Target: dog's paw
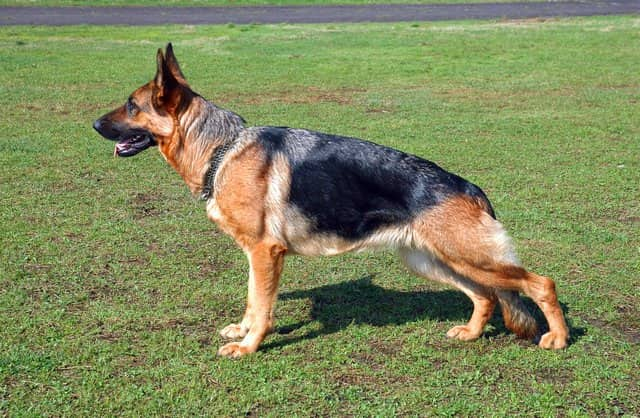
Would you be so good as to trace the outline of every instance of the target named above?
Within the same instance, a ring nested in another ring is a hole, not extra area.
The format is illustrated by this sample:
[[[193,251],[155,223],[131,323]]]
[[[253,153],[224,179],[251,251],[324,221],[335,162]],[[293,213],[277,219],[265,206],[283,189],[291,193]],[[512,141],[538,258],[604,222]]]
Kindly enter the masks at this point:
[[[456,326],[452,328],[447,332],[446,336],[449,338],[455,338],[464,341],[468,341],[477,339],[482,333],[482,330],[479,332],[471,330],[468,326],[464,325],[459,325],[461,326]]]
[[[244,338],[248,332],[248,329],[244,328],[241,324],[230,324],[220,331],[220,335],[225,339],[230,340],[235,340]]]
[[[552,332],[551,331],[544,334],[541,338],[539,342],[539,347],[546,349],[564,349],[567,345],[568,336],[564,333]]]
[[[240,343],[236,342],[232,342],[225,345],[220,348],[217,353],[219,356],[223,356],[231,358],[238,358],[247,354],[255,352],[256,350],[255,348],[253,349],[247,346],[244,346]]]

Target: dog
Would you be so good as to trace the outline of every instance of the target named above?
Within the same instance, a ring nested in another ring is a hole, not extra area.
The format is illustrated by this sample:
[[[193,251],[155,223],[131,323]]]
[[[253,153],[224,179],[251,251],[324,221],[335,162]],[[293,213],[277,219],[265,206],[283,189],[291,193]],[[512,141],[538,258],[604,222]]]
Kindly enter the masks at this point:
[[[510,239],[499,221],[485,193],[477,186],[425,159],[364,140],[287,127],[247,127],[243,118],[210,102],[190,88],[169,43],[164,51],[158,49],[156,77],[132,93],[125,104],[94,121],[94,129],[105,138],[116,141],[114,155],[129,157],[155,145],[166,160],[182,177],[192,193],[206,201],[206,216],[233,238],[246,255],[250,265],[246,311],[240,323],[228,325],[219,334],[231,341],[220,348],[217,354],[235,358],[257,351],[261,342],[274,328],[274,310],[279,280],[286,255],[334,255],[350,251],[382,247],[396,249],[410,272],[457,287],[472,300],[474,308],[468,324],[452,327],[446,336],[464,341],[478,339],[499,301],[506,327],[522,338],[538,340],[539,347],[558,350],[567,346],[569,333],[556,293],[554,281],[526,270],[519,263]],[[538,325],[521,300],[520,292],[530,297],[542,311],[548,324],[548,332],[538,336]]]

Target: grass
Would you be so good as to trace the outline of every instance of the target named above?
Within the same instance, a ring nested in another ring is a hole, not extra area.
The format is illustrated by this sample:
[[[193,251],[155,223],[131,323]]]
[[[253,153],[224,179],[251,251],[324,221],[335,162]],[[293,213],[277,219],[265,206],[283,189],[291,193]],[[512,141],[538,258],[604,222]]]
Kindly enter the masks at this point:
[[[163,6],[253,6],[280,5],[328,5],[351,4],[440,4],[463,3],[473,3],[518,2],[522,3],[531,2],[540,2],[546,0],[170,0],[162,3]],[[46,0],[0,0],[0,6],[93,6],[103,7],[104,6],[158,6],[157,0]]]
[[[633,416],[640,414],[639,330],[640,210],[640,126],[637,119],[640,96],[640,20],[634,16],[511,22],[289,26],[180,26],[115,29],[107,27],[0,27],[2,58],[0,108],[0,196],[0,414],[12,416],[73,415],[105,416],[203,415],[220,416],[374,416],[417,415]],[[468,319],[472,305],[462,294],[408,274],[390,253],[363,253],[331,258],[288,258],[277,308],[278,329],[256,354],[238,361],[216,358],[219,328],[241,318],[248,264],[233,242],[206,220],[203,208],[154,149],[131,159],[112,159],[112,144],[91,131],[92,120],[125,100],[130,91],[153,76],[155,50],[171,39],[192,86],[204,96],[243,115],[252,124],[289,125],[363,137],[429,158],[481,185],[492,199],[500,218],[513,235],[524,265],[554,278],[572,330],[572,345],[562,352],[549,352],[513,338],[496,317],[483,338],[469,344],[445,339],[445,330]]]

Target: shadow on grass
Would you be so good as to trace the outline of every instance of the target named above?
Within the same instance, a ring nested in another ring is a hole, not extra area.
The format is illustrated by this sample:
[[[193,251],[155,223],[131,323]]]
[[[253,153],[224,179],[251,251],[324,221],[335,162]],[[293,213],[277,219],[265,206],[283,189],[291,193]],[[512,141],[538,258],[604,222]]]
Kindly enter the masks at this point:
[[[286,335],[312,322],[319,321],[322,325],[320,329],[305,334],[267,343],[262,346],[263,350],[285,346],[302,340],[306,340],[337,332],[353,324],[365,324],[373,326],[400,325],[426,319],[445,321],[454,321],[456,325],[465,324],[470,318],[473,308],[471,301],[462,292],[455,290],[429,291],[401,291],[386,289],[372,283],[372,277],[368,276],[357,280],[328,285],[306,290],[285,292],[279,295],[279,300],[310,299],[312,303],[311,319],[275,328],[277,334]],[[489,322],[494,328],[483,337],[493,337],[511,332],[505,328],[499,307]],[[532,301],[525,297],[524,302],[539,324],[541,333],[546,331],[546,322],[541,313]],[[586,333],[583,328],[574,328],[569,324],[573,341]],[[563,311],[567,312],[568,308],[563,304]]]

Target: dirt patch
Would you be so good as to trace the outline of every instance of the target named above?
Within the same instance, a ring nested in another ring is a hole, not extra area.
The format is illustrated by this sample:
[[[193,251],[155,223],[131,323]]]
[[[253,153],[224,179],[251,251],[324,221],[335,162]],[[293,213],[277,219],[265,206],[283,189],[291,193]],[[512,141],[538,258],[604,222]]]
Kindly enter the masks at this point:
[[[13,388],[18,387],[19,385],[18,377],[14,374],[9,373],[4,379],[0,380],[1,384],[5,390],[2,392],[0,392],[0,401],[7,401],[8,394],[10,394]]]
[[[54,266],[51,264],[28,263],[27,263],[23,264],[23,268],[25,272],[33,274],[38,275],[42,273],[50,271]]]
[[[600,319],[590,318],[582,318],[588,323],[595,328],[597,328],[614,337],[621,338],[626,341],[635,344],[640,344],[640,325],[635,318],[632,318],[632,312],[626,310],[618,321],[605,321]]]
[[[395,373],[386,365],[391,359],[400,356],[402,349],[405,344],[404,339],[400,338],[393,341],[375,339],[370,341],[364,351],[358,352],[352,355],[353,359],[362,366],[363,369],[373,371],[373,375],[356,372],[355,374],[349,373],[341,373],[338,380],[344,384],[374,384],[378,386],[393,383],[409,383],[413,378],[406,375],[399,375]]]
[[[146,193],[137,193],[131,202],[131,206],[133,209],[135,218],[139,220],[151,216],[160,216],[168,212],[166,208],[162,208],[160,204],[161,199],[158,195],[154,195]]]
[[[163,321],[150,323],[146,328],[147,330],[152,331],[159,331],[170,330],[180,328],[185,325],[185,320],[178,318],[173,318]]]
[[[222,271],[228,270],[234,267],[234,263],[230,261],[222,261],[210,260],[206,263],[202,263],[198,265],[197,272],[197,276],[206,279],[210,279],[218,273]]]
[[[392,113],[392,109],[390,108],[368,108],[366,111],[366,113],[373,114],[381,114]]]
[[[374,361],[373,364],[369,363],[364,363],[362,368],[354,368],[344,369],[331,373],[332,379],[337,385],[342,387],[357,386],[362,387],[371,392],[373,397],[380,388],[384,388],[395,384],[406,385],[412,382],[413,378],[406,375],[400,375],[393,373],[385,367],[383,362]],[[354,357],[361,364],[363,356],[372,356],[360,353]],[[370,372],[366,372],[367,368]]]
[[[634,224],[640,222],[640,216],[636,211],[631,208],[628,207],[606,213],[602,213],[598,215],[595,219],[601,222],[609,223],[612,222],[617,222],[625,224]]]
[[[80,241],[84,238],[82,234],[77,233],[67,232],[60,235],[58,235],[51,238],[51,241],[57,244],[64,244],[68,242],[76,242]]]
[[[333,374],[333,378],[335,382],[342,386],[350,386],[373,385],[377,386],[381,382],[374,377],[370,376],[358,371],[353,370],[349,372],[337,372]]]
[[[366,392],[370,392],[370,396],[376,396],[375,393],[381,388],[383,388],[398,381],[403,382],[407,382],[409,379],[405,376],[392,376],[386,373],[379,373],[375,370],[371,370],[375,373],[370,374],[361,369],[350,367],[347,371],[347,369],[338,370],[331,373],[331,377],[337,386],[341,387],[345,387],[357,386],[362,388],[366,388]]]
[[[379,353],[385,356],[396,356],[401,350],[405,342],[400,339],[392,342],[381,340],[374,340],[369,343],[369,346],[373,352]]]
[[[150,242],[152,243],[148,244],[146,248],[147,252],[158,255],[164,255],[165,253],[158,244],[157,242]]]
[[[118,358],[114,359],[113,364],[113,370],[111,374],[114,377],[118,377],[123,376],[130,372],[131,369],[141,367],[149,368],[149,362],[145,355],[130,354],[124,355]]]
[[[553,368],[549,367],[531,371],[537,382],[542,383],[549,383],[555,385],[563,385],[571,383],[574,379],[574,374],[567,368]]]
[[[366,92],[368,90],[357,88],[343,88],[331,90],[314,87],[307,87],[294,90],[288,90],[269,92],[262,94],[248,96],[244,96],[225,97],[218,98],[219,102],[233,101],[249,105],[260,105],[277,103],[292,104],[308,104],[331,103],[342,105],[352,105],[356,102],[355,98],[359,95]]]
[[[572,97],[576,95],[576,91],[568,88],[561,88],[541,90],[530,90],[508,91],[489,90],[467,87],[460,87],[444,90],[434,91],[433,95],[441,99],[454,101],[459,100],[473,100],[480,103],[490,103],[493,108],[504,108],[518,105],[522,100],[534,97],[546,96],[557,97]]]
[[[623,216],[618,218],[618,221],[624,223],[629,224],[640,223],[640,216],[626,216],[628,217]]]
[[[95,337],[100,340],[112,343],[119,341],[122,337],[120,333],[112,332],[102,331]]]
[[[113,300],[113,297],[119,294],[126,292],[126,289],[119,287],[117,283],[109,282],[111,283],[99,282],[98,281],[87,283],[87,287],[86,292],[88,300],[91,301],[104,300],[109,301]],[[106,264],[104,271],[110,273],[111,271],[110,267]]]
[[[260,403],[259,402],[254,404],[246,411],[245,416],[246,417],[256,417],[263,416],[265,411],[263,409]]]
[[[145,256],[146,257],[135,258],[131,257],[124,259],[118,260],[118,263],[122,265],[127,265],[132,266],[130,265],[144,266],[148,265],[149,261],[149,257]]]
[[[57,105],[53,107],[39,105],[39,104],[30,103],[28,104],[16,104],[14,108],[29,112],[33,112],[37,113],[39,112],[43,112],[47,114],[53,113],[64,116],[71,114],[71,110],[66,108],[62,105]]]
[[[80,233],[70,232],[65,232],[63,235],[68,239],[71,241],[81,241],[83,238],[84,240],[84,235]]]
[[[146,330],[158,332],[169,330],[174,330],[182,334],[187,338],[197,341],[200,346],[204,347],[212,345],[212,337],[216,335],[217,331],[215,326],[213,323],[202,321],[195,319],[189,320],[181,318],[173,318],[149,324],[147,325]]]
[[[373,370],[379,370],[383,363],[377,356],[371,353],[358,353],[353,355],[354,360],[368,367]]]

